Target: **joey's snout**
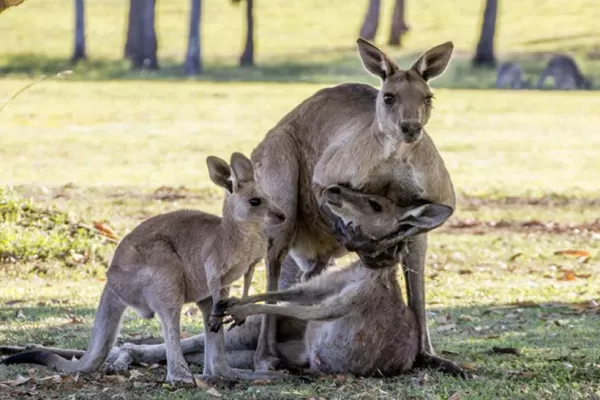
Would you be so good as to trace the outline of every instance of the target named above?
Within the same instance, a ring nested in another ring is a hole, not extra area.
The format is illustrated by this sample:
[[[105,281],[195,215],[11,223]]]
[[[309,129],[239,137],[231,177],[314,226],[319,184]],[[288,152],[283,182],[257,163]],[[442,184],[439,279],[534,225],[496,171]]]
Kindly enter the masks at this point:
[[[413,120],[407,120],[409,121],[404,121],[400,123],[400,129],[406,142],[410,143],[418,139],[423,129],[423,125],[419,121]]]
[[[283,223],[286,219],[285,215],[279,208],[275,206],[271,206],[268,211],[267,214],[268,223],[272,225],[277,225]]]

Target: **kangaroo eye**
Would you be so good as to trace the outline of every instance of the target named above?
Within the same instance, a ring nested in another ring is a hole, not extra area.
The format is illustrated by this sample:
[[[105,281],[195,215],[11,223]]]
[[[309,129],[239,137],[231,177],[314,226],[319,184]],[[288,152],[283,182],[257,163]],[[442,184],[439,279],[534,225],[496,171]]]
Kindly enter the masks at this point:
[[[424,104],[428,105],[428,106],[432,105],[432,101],[433,97],[426,97],[424,100]]]
[[[374,212],[378,213],[382,211],[382,207],[379,203],[375,202],[377,201],[369,200],[369,204],[373,210]]]
[[[262,202],[263,201],[259,198],[251,198],[249,201],[250,205],[253,206],[259,206]]]
[[[385,104],[390,105],[394,103],[396,99],[396,98],[393,94],[387,93],[383,95],[384,102]]]

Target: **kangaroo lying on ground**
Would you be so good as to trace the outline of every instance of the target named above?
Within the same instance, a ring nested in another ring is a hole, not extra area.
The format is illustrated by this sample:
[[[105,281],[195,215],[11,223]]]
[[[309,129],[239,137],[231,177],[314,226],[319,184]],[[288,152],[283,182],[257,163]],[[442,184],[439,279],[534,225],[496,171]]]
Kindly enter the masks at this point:
[[[590,79],[585,77],[581,72],[573,58],[565,54],[557,54],[552,57],[543,71],[537,84],[537,88],[539,89],[543,88],[545,80],[549,77],[553,77],[554,81],[554,87],[559,90],[590,89],[592,88],[592,83]]]
[[[257,373],[231,369],[226,362],[223,331],[220,318],[211,317],[213,305],[226,296],[231,283],[244,276],[244,296],[247,295],[254,267],[263,257],[267,248],[267,240],[263,233],[264,224],[279,224],[285,219],[281,211],[263,192],[254,180],[253,168],[249,159],[238,152],[231,155],[231,167],[222,159],[212,156],[206,158],[211,181],[227,190],[223,206],[223,218],[198,211],[182,210],[155,216],[141,223],[123,239],[116,250],[107,274],[107,280],[97,312],[88,349],[79,360],[69,360],[52,353],[39,351],[18,354],[2,361],[6,364],[21,363],[38,363],[66,372],[88,372],[98,370],[106,360],[119,332],[121,318],[127,306],[134,308],[145,318],[153,318],[156,312],[160,319],[165,340],[168,369],[167,381],[192,381],[192,376],[183,355],[180,340],[180,313],[184,303],[196,302],[203,314],[206,339],[204,374],[232,378],[250,378],[255,379],[278,376],[274,373]]]
[[[252,314],[267,312],[277,313],[277,349],[288,366],[299,368],[310,367],[314,372],[335,373],[350,373],[363,376],[392,376],[409,370],[415,361],[418,351],[418,329],[414,314],[403,302],[397,275],[397,267],[378,269],[365,268],[359,261],[344,269],[327,271],[307,282],[297,283],[296,265],[285,266],[281,281],[281,291],[236,299],[221,300],[215,311],[230,315],[239,323],[248,316],[248,320],[240,326],[225,332],[227,360],[232,367],[246,369],[252,367],[262,319]],[[331,186],[324,191],[324,208],[355,226],[365,225],[364,234],[373,237],[393,232],[404,224],[435,225],[452,213],[451,207],[437,204],[428,204],[401,209],[387,198],[364,194],[341,187]],[[138,345],[126,344],[111,353],[111,360],[126,360],[130,364],[151,364],[165,361],[166,345]],[[182,340],[182,348],[187,361],[202,364],[204,359],[205,337],[203,334]],[[248,304],[266,300],[288,301],[293,304],[273,305]],[[67,356],[80,356],[80,351],[62,351]]]
[[[522,89],[531,88],[531,78],[524,79],[524,74],[522,69],[520,65],[514,62],[504,62],[498,67],[497,71],[496,88],[500,89],[501,88]]]
[[[392,376],[411,370],[418,353],[418,329],[414,313],[403,303],[396,267],[377,269],[365,268],[360,260],[345,269],[328,271],[310,280],[283,291],[260,294],[240,299],[226,299],[217,304],[216,308],[233,317],[236,324],[241,324],[248,316],[265,313],[281,315],[309,321],[304,337],[305,351],[287,362],[298,365],[309,364],[312,371],[327,373],[350,373],[362,376]],[[418,207],[400,208],[389,199],[362,194],[337,186],[330,186],[324,192],[324,205],[331,213],[352,224],[356,223],[363,228],[363,233],[371,237],[384,236],[392,233],[404,225],[425,226],[436,226],[454,212],[450,206],[436,204],[426,204]],[[288,304],[254,304],[261,301],[284,301]]]
[[[320,208],[322,189],[330,184],[345,184],[363,192],[388,197],[404,207],[421,200],[455,207],[455,195],[451,179],[433,142],[424,129],[430,117],[433,96],[427,82],[444,72],[454,47],[450,41],[437,46],[421,55],[410,69],[404,71],[390,58],[375,46],[359,38],[358,43],[359,53],[366,70],[382,79],[381,91],[369,85],[353,83],[322,89],[293,109],[272,129],[252,153],[257,179],[266,192],[285,213],[287,220],[268,235],[274,239],[267,253],[267,291],[276,291],[282,264],[287,256],[293,258],[285,265],[297,264],[309,277],[319,274],[330,262],[331,258],[341,256],[349,250],[358,252],[367,267],[376,268],[395,265],[401,256],[407,284],[408,304],[416,316],[419,327],[421,353],[431,360],[434,353],[427,326],[425,304],[424,267],[427,244],[426,232],[434,227],[403,226],[387,238],[367,238],[358,230],[348,229],[337,217],[326,215]],[[271,369],[277,363],[275,318],[267,315],[264,319],[255,360],[256,369]],[[397,252],[397,244],[406,240],[408,249],[404,255]]]

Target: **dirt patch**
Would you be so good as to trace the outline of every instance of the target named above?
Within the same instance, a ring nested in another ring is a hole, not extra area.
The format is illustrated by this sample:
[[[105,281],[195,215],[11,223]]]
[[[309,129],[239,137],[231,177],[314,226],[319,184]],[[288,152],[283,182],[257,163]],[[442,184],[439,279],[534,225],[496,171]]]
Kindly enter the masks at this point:
[[[484,221],[473,219],[456,219],[449,222],[439,229],[439,232],[453,233],[458,232],[474,234],[484,234],[493,231],[510,231],[520,233],[540,233],[557,234],[592,235],[600,233],[600,218],[592,222],[578,223],[562,223],[554,221],[541,221],[537,220],[527,221],[503,220],[495,221]]]

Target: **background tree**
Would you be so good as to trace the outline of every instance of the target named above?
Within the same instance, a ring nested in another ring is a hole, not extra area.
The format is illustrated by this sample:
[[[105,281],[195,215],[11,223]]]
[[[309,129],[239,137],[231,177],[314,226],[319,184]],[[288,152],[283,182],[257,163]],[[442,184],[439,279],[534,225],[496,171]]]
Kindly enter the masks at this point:
[[[145,68],[154,70],[158,69],[157,54],[158,43],[155,28],[155,0],[130,0],[130,4],[128,20],[127,38],[125,48],[125,58],[132,60],[132,67],[135,69]]]
[[[378,29],[380,9],[381,4],[380,0],[369,0],[369,2],[366,15],[365,16],[364,21],[361,27],[359,35],[364,39],[372,41],[375,37]]]
[[[202,4],[201,0],[191,0],[190,20],[187,51],[184,66],[184,71],[186,75],[196,75],[202,72],[201,47],[201,38],[200,34],[201,18],[201,8]]]
[[[246,0],[246,35],[245,46],[243,51],[240,57],[240,66],[254,66],[254,21],[253,6],[254,0]],[[239,3],[240,0],[232,0],[236,3]]]
[[[498,0],[486,0],[481,28],[480,38],[477,45],[475,54],[472,63],[475,66],[481,66],[494,67],[496,64],[496,59],[494,53],[494,43],[497,13],[498,4]]]
[[[405,0],[395,0],[394,8],[392,15],[390,35],[389,37],[388,44],[394,46],[401,46],[401,37],[409,30],[409,26],[405,23]]]
[[[74,63],[87,58],[86,53],[85,26],[85,7],[84,0],[75,0],[75,21],[74,42],[74,46],[73,53],[71,61]]]

